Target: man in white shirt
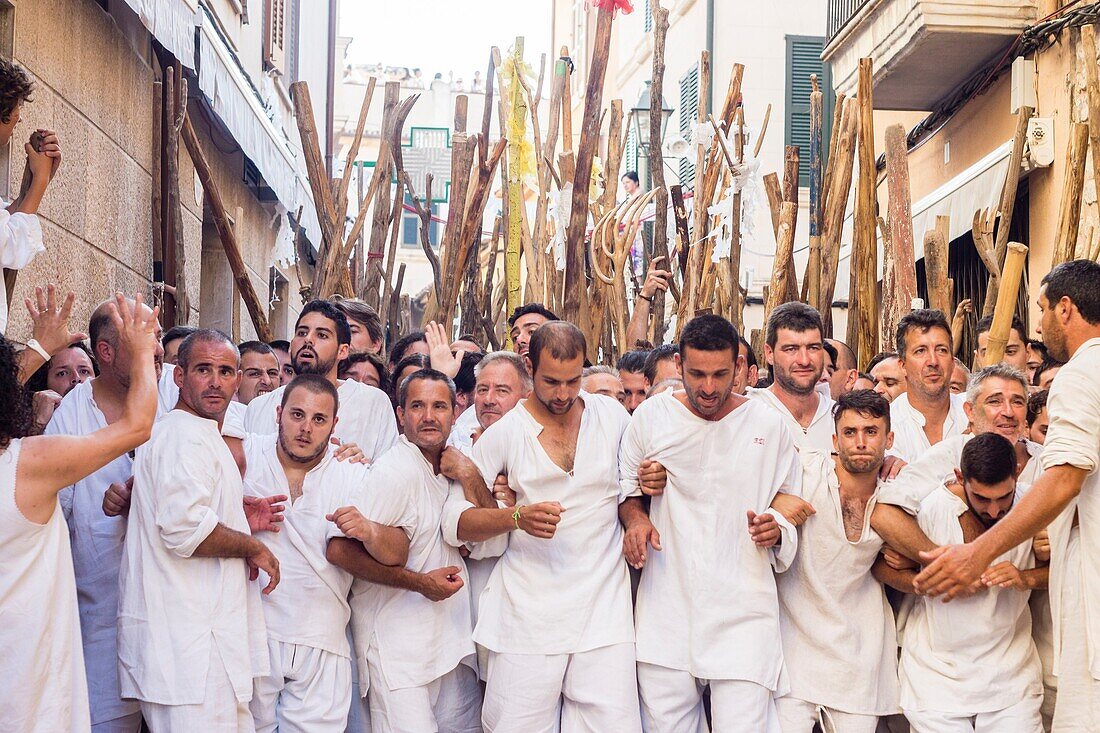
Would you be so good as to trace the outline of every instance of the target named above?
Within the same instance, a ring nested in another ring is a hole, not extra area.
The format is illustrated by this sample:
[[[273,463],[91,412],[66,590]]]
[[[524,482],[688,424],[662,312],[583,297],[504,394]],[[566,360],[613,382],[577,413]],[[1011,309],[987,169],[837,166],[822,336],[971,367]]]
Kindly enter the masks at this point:
[[[1055,632],[1055,668],[1060,686],[1053,728],[1068,731],[1091,731],[1100,728],[1100,615],[1088,609],[1100,596],[1100,429],[1100,288],[1100,265],[1085,259],[1060,264],[1043,278],[1038,303],[1042,313],[1039,330],[1052,358],[1068,360],[1053,383],[1048,400],[1050,422],[1042,457],[1043,472],[1028,493],[1000,523],[973,542],[940,547],[922,557],[929,564],[914,582],[921,592],[950,599],[970,587],[999,555],[1039,532],[1067,508],[1077,504],[1071,530],[1051,535],[1050,599]]]
[[[621,557],[622,531],[619,521],[618,449],[630,416],[615,399],[580,392],[586,342],[580,330],[565,321],[544,324],[531,336],[527,356],[533,380],[532,398],[519,403],[482,434],[473,448],[473,459],[487,484],[504,472],[517,496],[515,510],[484,501],[460,514],[456,538],[462,542],[491,543],[501,557],[481,595],[474,640],[489,650],[483,724],[490,733],[555,730],[560,716],[562,732],[640,729],[629,579]]]
[[[218,331],[201,330],[188,337],[180,347],[174,378],[181,394],[177,407],[156,424],[151,440],[139,449],[135,462],[135,489],[128,518],[124,556],[120,576],[118,631],[119,672],[122,696],[138,699],[145,722],[153,733],[164,731],[236,729],[251,731],[254,725],[248,709],[253,677],[267,672],[266,636],[257,588],[247,582],[261,569],[271,577],[263,592],[270,593],[279,581],[278,561],[267,547],[251,535],[243,507],[243,491],[239,467],[221,435],[221,424],[239,381],[239,357],[235,346]]]
[[[275,435],[249,437],[245,442],[248,468],[245,477],[245,492],[258,497],[291,497],[279,531],[263,533],[262,538],[280,560],[281,583],[279,592],[262,597],[271,670],[268,675],[257,678],[250,707],[258,733],[279,729],[341,733],[345,729],[352,695],[350,650],[345,630],[351,617],[348,598],[353,576],[326,560],[327,541],[334,536],[346,536],[363,542],[364,548],[383,564],[400,565],[407,559],[408,539],[402,529],[380,526],[368,518],[384,513],[385,504],[394,500],[384,492],[366,490],[369,469],[361,464],[337,461],[329,441],[337,421],[338,395],[335,387],[322,376],[305,374],[295,378],[284,391],[278,414],[279,432]]]
[[[391,403],[383,391],[355,381],[338,379],[338,364],[349,354],[350,330],[346,316],[327,300],[313,300],[304,306],[298,318],[290,349],[292,364],[296,374],[310,373],[324,376],[337,388],[341,403],[340,420],[334,435],[344,442],[356,443],[369,460],[374,460],[394,444],[397,435]],[[259,435],[276,433],[276,408],[280,404],[283,386],[249,402],[243,425],[248,432]]]
[[[834,424],[831,413],[833,401],[828,395],[827,384],[825,394],[816,389],[822,378],[826,357],[822,337],[823,331],[820,314],[813,308],[800,302],[787,302],[773,309],[766,324],[764,354],[773,376],[773,382],[769,387],[761,389],[748,388],[747,393],[750,398],[759,399],[777,411],[799,448],[809,448],[831,453],[833,447]]]
[[[638,492],[637,472],[645,460],[657,461],[667,470],[667,486],[652,499],[648,518],[640,499],[629,498],[620,509],[627,534],[623,544],[630,562],[644,562],[635,615],[639,682],[644,730],[655,733],[692,733],[705,730],[702,691],[709,684],[714,729],[727,733],[769,733],[780,730],[773,697],[788,691],[780,638],[779,609],[773,572],[787,569],[797,549],[797,533],[783,518],[766,512],[777,491],[800,494],[801,470],[793,439],[777,412],[760,400],[750,400],[732,393],[738,358],[738,335],[731,323],[715,315],[696,316],[681,332],[679,359],[685,390],[653,396],[638,407],[623,438],[619,466],[622,493],[629,496]],[[654,552],[639,553],[638,544],[651,545]]]
[[[142,723],[137,701],[121,699],[117,666],[118,577],[122,561],[126,526],[126,517],[106,516],[101,509],[104,493],[112,483],[125,483],[133,476],[133,458],[125,452],[109,463],[63,490],[58,496],[68,525],[76,583],[93,730],[137,731]],[[73,388],[54,413],[44,432],[49,435],[87,435],[113,424],[124,416],[129,394],[133,358],[120,338],[113,320],[117,309],[115,299],[102,303],[93,310],[89,323],[90,342],[99,368],[99,375]],[[150,355],[156,377],[161,378],[163,351],[160,340],[160,324],[154,323],[156,344]],[[141,307],[147,317],[153,312],[147,306]],[[158,417],[166,410],[157,409]]]
[[[389,496],[385,509],[371,519],[383,524],[401,527],[409,537],[408,560],[403,567],[385,567],[368,555],[360,543],[338,538],[329,541],[328,559],[358,578],[373,581],[354,591],[352,623],[362,686],[366,688],[368,674],[371,726],[378,733],[436,731],[471,733],[480,730],[481,693],[477,681],[475,652],[470,632],[470,601],[462,577],[462,559],[457,549],[445,543],[440,528],[443,506],[451,490],[449,474],[481,493],[488,493],[472,463],[458,452],[445,446],[454,416],[455,398],[453,382],[440,371],[425,369],[412,373],[398,391],[398,415],[405,431],[394,447],[374,463],[365,490]]]
[[[784,657],[790,680],[790,691],[776,701],[783,733],[810,733],[816,724],[836,733],[874,733],[879,717],[898,712],[895,621],[881,584],[870,574],[883,542],[870,526],[869,518],[879,492],[879,471],[892,440],[887,400],[869,389],[841,394],[834,409],[836,455],[808,450],[799,451],[803,469],[802,496],[819,510],[800,526],[799,550],[789,570],[777,577]]]
[[[555,314],[540,303],[534,302],[522,305],[516,308],[508,319],[509,335],[514,351],[522,357],[526,356],[532,334],[545,323],[559,320]]]
[[[823,375],[829,383],[830,397],[835,401],[842,395],[855,389],[859,374],[856,358],[851,348],[844,342],[837,339],[824,339],[825,354],[831,363],[826,363]]]
[[[1047,568],[1036,568],[1030,537],[998,557],[987,573],[986,590],[948,605],[929,597],[917,597],[904,630],[899,668],[901,706],[915,733],[939,733],[943,731],[994,731],[1010,733],[1041,733],[1040,707],[1043,697],[1040,661],[1031,634],[1031,618],[1028,603],[1030,590],[1047,587]],[[968,514],[979,522],[978,537],[993,528],[1012,507],[1016,493],[1016,454],[1011,442],[992,432],[972,438],[963,449],[957,479],[964,489],[962,498],[941,486],[923,500],[917,518],[922,530],[935,542],[945,545],[975,538],[959,519]],[[876,563],[876,576],[895,588],[912,594],[915,570],[892,571],[882,559]]]
[[[4,730],[86,733],[92,726],[82,648],[76,584],[68,534],[58,498],[59,492],[121,457],[148,438],[156,410],[156,382],[153,366],[156,312],[142,308],[140,295],[135,295],[133,308],[119,293],[110,315],[116,345],[132,356],[127,377],[129,388],[120,413],[112,423],[80,435],[26,436],[34,430],[29,398],[23,390],[12,345],[0,335],[0,401],[6,414],[0,424],[0,551],[4,559],[0,577],[0,647],[3,651],[4,674],[0,680],[0,700]]]
[[[236,396],[236,401],[245,406],[255,399],[273,391],[281,385],[281,371],[279,362],[274,350],[264,342],[254,340],[241,343],[238,347],[241,357],[241,383]]]
[[[891,402],[891,420],[895,437],[892,453],[909,463],[944,438],[960,434],[966,429],[967,421],[963,409],[964,397],[950,393],[950,381],[954,368],[951,329],[943,313],[937,310],[923,309],[909,312],[899,321],[896,341],[900,363],[906,373],[906,391]]]

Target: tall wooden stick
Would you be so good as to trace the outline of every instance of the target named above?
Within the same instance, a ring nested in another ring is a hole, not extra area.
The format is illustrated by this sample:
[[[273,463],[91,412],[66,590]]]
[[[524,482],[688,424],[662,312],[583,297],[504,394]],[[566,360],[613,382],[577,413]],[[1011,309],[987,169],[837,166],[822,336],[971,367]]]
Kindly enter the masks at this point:
[[[951,314],[950,299],[951,295],[948,289],[948,243],[941,227],[929,228],[924,237],[924,253],[926,280],[926,287],[930,308],[937,309],[946,314]]]
[[[652,256],[664,258],[665,266],[669,266],[668,253],[667,216],[668,200],[664,172],[662,142],[663,104],[663,82],[665,71],[665,46],[669,24],[668,19],[669,11],[661,6],[660,0],[652,0],[653,32],[653,59],[650,88],[649,133],[648,147],[650,175],[653,189],[658,192],[653,201],[655,208],[655,217],[653,223]],[[665,331],[665,293],[658,292],[652,306],[654,343],[663,343]]]
[[[877,258],[876,219],[878,215],[876,188],[877,173],[874,150],[872,81],[873,77],[872,59],[866,58],[859,61],[858,99],[859,111],[859,174],[854,212],[854,240],[850,262],[857,295],[856,338],[847,342],[856,354],[858,364],[866,364],[878,351],[877,325],[879,316],[877,289]],[[853,308],[849,305],[849,318],[851,322]]]
[[[174,260],[175,290],[173,295],[175,306],[175,325],[185,325],[189,322],[190,308],[186,274],[186,244],[184,239],[179,180],[179,143],[186,116],[188,82],[179,68],[167,67],[165,75],[167,108],[164,115],[168,122],[165,142],[166,150],[164,173],[168,184],[172,246],[171,256]]]
[[[1052,266],[1074,258],[1080,223],[1082,197],[1089,140],[1089,126],[1081,122],[1071,125],[1069,146],[1067,150],[1065,174],[1059,209],[1059,222],[1054,246]]]
[[[905,130],[901,124],[889,126],[885,132],[887,182],[889,195],[889,213],[890,243],[893,253],[895,283],[898,307],[904,312],[908,311],[917,295],[910,191]]]
[[[996,364],[1002,360],[1011,328],[1011,322],[1015,313],[1019,289],[1028,248],[1020,243],[1012,242],[1007,244],[1007,253],[1001,275],[996,304],[990,329],[985,359],[986,364]]]
[[[703,304],[700,301],[700,295],[705,246],[703,239],[707,232],[707,209],[710,203],[704,201],[702,193],[706,152],[702,145],[696,147],[696,161],[694,174],[693,225],[690,235],[690,245],[687,255],[687,267],[684,273],[682,292],[677,317],[677,337],[685,324]],[[705,49],[701,54],[699,64],[699,93],[696,113],[698,125],[706,120],[711,77],[710,56]]]
[[[819,307],[827,335],[832,335],[831,309],[839,266],[840,240],[849,191],[852,181],[857,121],[857,101],[853,99],[846,102],[841,122],[841,129],[837,134],[837,144],[832,152],[829,167],[833,179],[828,183],[823,220],[821,253],[822,267]]]
[[[775,307],[785,302],[788,289],[786,281],[793,273],[793,248],[797,210],[797,204],[784,200],[781,204],[780,221],[776,238],[777,242],[776,253],[764,313],[764,323],[766,323],[770,314]]]
[[[576,171],[574,176],[570,215],[566,239],[566,267],[564,285],[564,319],[576,323],[580,322],[585,299],[584,240],[587,221],[593,159],[598,142],[604,83],[608,60],[614,11],[602,4],[598,11],[586,92],[580,141],[577,152]]]
[[[353,141],[347,152],[345,163],[336,198],[336,212],[338,221],[342,221],[346,215],[348,202],[347,196],[352,170],[359,150],[363,135],[367,116],[377,81],[375,77],[369,77],[362,104]],[[359,191],[360,197],[363,191]]]
[[[512,313],[521,303],[521,276],[520,263],[523,234],[523,202],[520,169],[520,153],[523,140],[509,133],[508,152],[509,167],[507,173],[505,194],[508,198],[507,225],[505,231],[505,278],[507,290],[507,313]],[[521,135],[525,134],[526,127],[527,103],[517,78],[511,89],[508,104],[510,118],[501,122],[507,124],[507,130],[515,130]],[[523,37],[516,37],[513,55],[517,67],[522,64],[524,41]],[[506,91],[502,88],[502,97]]]
[[[1005,261],[1007,243],[1009,239],[1025,144],[1027,136],[1027,123],[1034,111],[1032,107],[1021,107],[1017,112],[1017,121],[1008,168],[998,207],[1000,218],[995,231],[994,258],[999,265]],[[992,313],[993,299],[988,296],[999,290],[992,272],[987,284],[987,293],[985,315]]]
[[[1080,35],[1085,61],[1084,65],[1086,77],[1086,90],[1089,115],[1088,121],[1089,139],[1092,152],[1092,164],[1094,183],[1097,191],[1100,192],[1100,73],[1097,68],[1097,47],[1094,27],[1090,24],[1081,26]]]

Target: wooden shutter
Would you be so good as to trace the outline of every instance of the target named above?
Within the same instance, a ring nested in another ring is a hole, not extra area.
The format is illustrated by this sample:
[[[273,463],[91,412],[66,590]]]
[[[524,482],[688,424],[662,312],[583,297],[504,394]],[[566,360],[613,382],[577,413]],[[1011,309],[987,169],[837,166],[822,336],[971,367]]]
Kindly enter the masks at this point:
[[[682,137],[690,142],[692,124],[697,120],[699,95],[699,68],[697,63],[683,75],[679,81],[680,101],[678,111],[679,130]],[[695,149],[692,145],[687,157],[680,158],[678,168],[681,185],[691,188],[694,184],[695,168],[694,158]]]
[[[264,7],[265,30],[264,49],[265,68],[273,69],[285,74],[287,70],[286,60],[287,22],[287,0],[265,0]]]
[[[829,67],[820,60],[825,41],[824,37],[786,36],[785,144],[800,146],[799,178],[800,186],[809,186],[810,100],[811,86],[810,75],[816,74],[823,93],[823,126],[822,157],[824,165],[831,129],[833,97]]]

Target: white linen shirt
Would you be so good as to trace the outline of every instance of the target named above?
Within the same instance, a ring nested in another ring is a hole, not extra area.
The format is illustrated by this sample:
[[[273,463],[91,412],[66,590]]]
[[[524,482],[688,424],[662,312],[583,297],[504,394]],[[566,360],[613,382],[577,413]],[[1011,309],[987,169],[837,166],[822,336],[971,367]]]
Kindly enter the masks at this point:
[[[749,388],[745,396],[760,400],[775,409],[783,420],[799,450],[808,449],[829,453],[834,452],[833,437],[835,433],[835,423],[832,416],[832,409],[835,402],[827,395],[815,390],[818,400],[818,406],[809,426],[803,427],[770,388]]]
[[[123,696],[164,705],[192,705],[204,702],[211,644],[215,645],[239,701],[249,701],[252,693],[252,677],[268,673],[266,634],[258,584],[248,582],[248,566],[243,558],[193,557],[193,553],[219,523],[242,533],[250,532],[243,508],[243,492],[240,471],[215,422],[175,409],[154,425],[151,440],[137,450],[132,501],[127,524],[125,549],[120,576],[118,635],[119,674]]]
[[[391,690],[424,686],[448,673],[475,652],[471,636],[470,601],[466,585],[444,601],[433,602],[417,592],[356,580],[351,597],[353,631],[361,688],[367,691],[367,650],[374,649],[379,659],[383,680],[372,680],[373,684],[383,683]],[[442,508],[449,492],[449,479],[437,474],[417,447],[401,436],[393,447],[375,462],[369,473],[366,490],[378,498],[375,521],[405,530],[411,540],[406,568],[422,574],[448,566],[464,567],[458,550],[444,543],[440,528]]]
[[[782,695],[786,689],[779,625],[779,607],[773,570],[786,570],[798,546],[796,531],[777,513],[773,513],[782,530],[781,544],[766,551],[756,547],[749,536],[746,512],[766,513],[777,492],[800,496],[801,470],[794,442],[778,414],[761,401],[751,399],[720,420],[710,421],[695,416],[670,391],[644,401],[635,411],[623,439],[620,455],[620,479],[624,496],[637,492],[637,468],[646,458],[663,464],[668,476],[664,493],[653,497],[649,516],[661,536],[662,551],[649,551],[638,592],[635,616],[638,661],[684,671],[703,679],[734,679],[754,682]]]
[[[329,538],[345,536],[326,516],[343,506],[355,506],[369,520],[378,514],[370,504],[371,493],[366,488],[369,469],[366,465],[339,461],[334,458],[335,447],[330,447],[320,462],[305,475],[301,495],[294,502],[287,500],[279,532],[263,532],[257,535],[279,559],[281,580],[275,592],[261,598],[269,639],[309,647],[351,658],[346,630],[351,614],[348,597],[354,578],[347,572],[327,561],[326,552]],[[262,436],[249,435],[244,444],[247,466],[244,482],[245,494],[266,497],[282,494],[290,496],[289,484],[277,453],[277,434]],[[266,574],[261,573],[261,587],[267,583]]]
[[[634,640],[628,569],[622,555],[622,530],[617,510],[624,497],[619,485],[618,456],[620,440],[630,420],[627,411],[613,398],[581,392],[584,408],[578,433],[573,471],[567,473],[551,459],[538,439],[544,427],[528,412],[525,399],[485,431],[474,446],[472,457],[489,486],[500,472],[506,474],[520,506],[555,501],[565,508],[553,537],[547,541],[517,530],[480,544],[497,548],[487,554],[501,554],[480,597],[474,641],[497,653],[553,655],[577,653]]]
[[[0,199],[0,268],[19,270],[28,266],[39,253],[45,251],[41,224],[37,215],[21,213],[10,213],[6,210],[10,204]],[[6,333],[9,311],[6,288],[0,287],[0,334]]]
[[[970,597],[945,603],[939,598],[915,597],[902,640],[899,670],[902,709],[969,715],[998,711],[1010,707],[1030,695],[1042,695],[1040,660],[1032,638],[1028,591],[993,586]],[[965,502],[941,486],[922,502],[916,518],[920,527],[936,545],[962,544],[964,535],[958,517],[968,510]],[[997,558],[991,566],[1007,560],[1023,571],[1035,567],[1030,539]]]
[[[927,450],[932,447],[924,430],[926,421],[924,415],[912,406],[908,399],[908,393],[903,393],[891,402],[891,428],[894,434],[894,444],[887,454],[898,456],[907,462],[912,462]],[[970,425],[964,411],[965,394],[951,394],[949,410],[943,425],[941,440],[956,435],[962,434]]]
[[[898,712],[897,644],[893,614],[881,584],[870,573],[884,542],[870,526],[870,516],[876,504],[875,495],[866,503],[861,536],[854,543],[846,535],[842,512],[839,481],[832,456],[823,452],[804,450],[799,453],[803,469],[802,495],[817,511],[799,529],[799,549],[789,569],[777,577],[783,652],[790,681],[790,696],[845,713],[880,716]]]
[[[376,388],[348,379],[338,385],[339,406],[337,412],[339,418],[333,435],[345,443],[355,443],[372,462],[388,450],[397,440],[396,422],[391,402],[385,394]],[[243,425],[247,432],[259,435],[277,433],[276,408],[280,405],[285,386],[281,386],[273,391],[255,398],[247,406]]]
[[[1083,587],[1078,591],[1084,600],[1089,667],[1094,680],[1100,680],[1100,473],[1097,469],[1100,460],[1100,338],[1093,338],[1082,344],[1056,376],[1050,390],[1047,407],[1050,422],[1042,456],[1044,471],[1059,465],[1071,465],[1088,473],[1075,504],[1079,522],[1081,570],[1079,577]],[[1051,546],[1050,595],[1055,644],[1054,670],[1058,670],[1062,633],[1061,608],[1066,579],[1066,553],[1069,542],[1072,510],[1067,510],[1051,527]]]

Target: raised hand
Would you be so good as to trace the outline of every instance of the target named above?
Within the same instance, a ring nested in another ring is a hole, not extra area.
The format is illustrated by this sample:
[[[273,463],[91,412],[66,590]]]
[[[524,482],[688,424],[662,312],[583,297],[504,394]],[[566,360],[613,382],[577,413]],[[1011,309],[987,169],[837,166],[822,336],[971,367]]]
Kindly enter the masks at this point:
[[[25,298],[24,303],[33,324],[32,336],[40,345],[51,356],[74,343],[84,340],[88,337],[84,332],[69,332],[68,325],[76,293],[69,291],[60,307],[58,307],[56,286],[49,284],[45,288],[35,287],[35,300],[32,304],[31,298]]]
[[[672,274],[670,271],[659,268],[658,265],[667,258],[663,256],[659,256],[651,259],[649,268],[646,278],[640,291],[641,296],[647,299],[653,299],[658,292],[662,293],[668,290]]]
[[[465,351],[459,350],[452,354],[450,346],[449,334],[441,324],[431,321],[425,328],[425,336],[429,351],[430,364],[432,368],[445,374],[452,379],[458,374]]]
[[[120,349],[130,354],[134,363],[145,363],[141,360],[147,355],[149,364],[157,347],[157,341],[155,333],[160,306],[147,310],[143,305],[143,297],[141,293],[135,293],[132,304],[120,291],[115,295],[115,307],[110,316],[117,335]]]
[[[267,497],[259,497],[244,495],[244,512],[248,521],[249,528],[252,533],[263,531],[280,532],[279,523],[284,521],[283,513],[286,507],[280,502],[285,502],[289,498],[285,495],[278,495]]]

